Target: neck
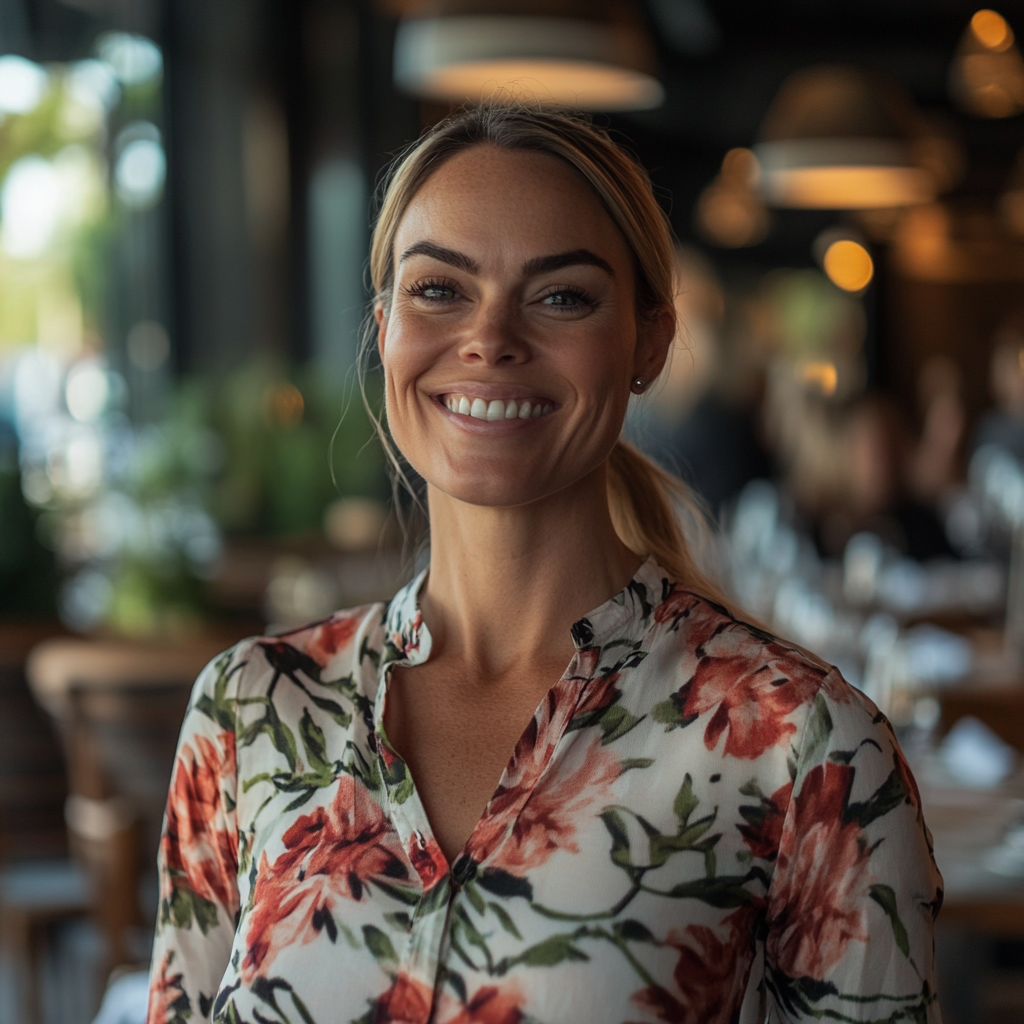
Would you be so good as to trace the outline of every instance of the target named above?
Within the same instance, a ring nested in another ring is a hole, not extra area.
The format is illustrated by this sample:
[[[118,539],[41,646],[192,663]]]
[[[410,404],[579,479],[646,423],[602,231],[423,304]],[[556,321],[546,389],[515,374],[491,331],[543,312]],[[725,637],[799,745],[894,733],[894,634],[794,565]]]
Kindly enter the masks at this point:
[[[608,509],[605,465],[557,494],[526,505],[504,508],[471,505],[431,488],[428,495],[431,523],[430,574],[420,603],[438,656],[459,658],[497,677],[530,659],[567,660],[571,651],[570,626],[623,588],[642,561],[617,538]]]

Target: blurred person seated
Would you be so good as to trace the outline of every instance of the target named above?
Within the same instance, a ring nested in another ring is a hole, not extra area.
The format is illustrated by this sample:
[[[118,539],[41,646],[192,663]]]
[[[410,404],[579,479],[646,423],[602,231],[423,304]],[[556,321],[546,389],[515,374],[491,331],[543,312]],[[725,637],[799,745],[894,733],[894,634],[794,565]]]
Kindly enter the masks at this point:
[[[1010,452],[1020,461],[1024,461],[1024,311],[1020,311],[997,334],[990,364],[990,390],[996,406],[983,416],[975,433],[973,448],[976,449],[986,444],[998,446]]]
[[[722,290],[707,260],[696,251],[680,247],[676,252],[678,287],[676,305],[679,327],[663,382],[630,412],[626,435],[668,470],[686,481],[704,500],[714,515],[751,480],[770,475],[770,462],[759,433],[759,408],[764,390],[762,361],[738,339],[723,335],[724,301]]]
[[[894,401],[886,396],[875,394],[861,397],[849,407],[844,418],[839,453],[846,470],[842,477],[842,485],[815,522],[815,539],[823,555],[840,556],[851,536],[860,532],[873,532],[890,546],[916,560],[954,555],[930,492],[914,489],[922,480],[932,486],[946,479],[935,463],[942,462],[949,446],[945,433],[937,440],[926,433],[920,441],[915,441],[904,416]]]

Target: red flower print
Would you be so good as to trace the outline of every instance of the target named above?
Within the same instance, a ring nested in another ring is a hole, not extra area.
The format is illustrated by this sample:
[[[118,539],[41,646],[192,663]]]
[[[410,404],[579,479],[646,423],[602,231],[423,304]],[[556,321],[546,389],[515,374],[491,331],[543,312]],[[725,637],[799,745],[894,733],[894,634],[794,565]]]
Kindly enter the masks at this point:
[[[792,825],[783,835],[775,874],[769,894],[770,932],[766,949],[779,970],[791,977],[810,977],[821,980],[840,961],[850,940],[868,941],[867,931],[861,902],[868,883],[867,872],[869,852],[860,824],[843,819],[854,777],[853,767],[828,763],[810,770],[793,802]]]
[[[430,1015],[433,998],[433,991],[431,987],[404,974],[399,974],[390,988],[376,1000],[372,1021],[376,1024],[425,1024]]]
[[[693,718],[715,710],[705,729],[705,746],[713,751],[725,733],[724,755],[754,760],[772,747],[785,743],[797,731],[797,725],[789,717],[795,710],[813,699],[827,670],[811,664],[778,642],[767,643],[752,636],[737,645],[733,636],[728,647],[739,652],[715,656],[712,650],[701,658],[692,677],[678,693],[683,718]]]
[[[243,963],[243,976],[247,981],[265,972],[282,947],[298,942],[311,943],[324,928],[333,940],[336,927],[331,913],[338,899],[362,900],[366,884],[375,879],[405,879],[409,876],[399,839],[381,809],[362,784],[349,775],[341,775],[333,803],[298,818],[282,837],[286,849],[271,865],[264,850],[257,875],[247,937],[248,950]]]
[[[699,651],[719,633],[735,625],[731,619],[698,596],[688,591],[673,588],[669,595],[655,610],[654,619],[659,624],[670,623],[670,628],[676,630],[685,619],[686,645],[688,649]]]
[[[768,798],[761,797],[760,805],[750,809],[754,820],[738,826],[740,832],[754,856],[761,859],[772,860],[777,856],[782,836],[786,813],[789,806],[793,788],[792,781],[782,786]]]
[[[877,712],[877,708],[870,702],[866,696],[853,689],[842,677],[838,671],[829,671],[822,681],[821,691],[828,699],[837,704],[848,704],[856,700],[863,704],[869,705],[871,716]]]
[[[290,635],[289,639],[309,656],[322,668],[326,667],[332,658],[349,643],[363,621],[365,609],[356,609],[339,613],[313,626]]]
[[[522,1000],[518,994],[508,989],[503,990],[495,986],[484,986],[477,990],[467,1003],[456,1016],[446,1019],[445,1024],[520,1024],[524,1016],[520,1008]]]
[[[602,678],[594,679],[587,684],[582,697],[573,714],[574,723],[578,725],[582,716],[590,716],[599,717],[593,713],[603,711],[615,703],[621,693],[616,687],[622,673],[613,673]],[[591,722],[595,719],[591,718],[587,722]]]
[[[190,1015],[190,1002],[184,990],[182,973],[169,974],[175,954],[169,950],[163,957],[159,974],[151,978],[149,991],[146,1024],[172,1024],[177,1020],[186,1020]]]
[[[513,788],[499,791],[489,804],[474,846],[480,849],[480,860],[500,842],[494,863],[510,873],[520,874],[543,865],[557,849],[579,854],[579,848],[575,840],[578,830],[586,828],[593,813],[612,801],[610,787],[622,771],[619,760],[596,741],[586,747],[582,740],[567,750],[554,771],[540,779],[532,791],[524,793],[521,787],[532,784],[534,772],[525,772],[526,780]],[[525,795],[525,803],[509,829],[509,822],[514,813],[507,808],[522,801]]]
[[[221,732],[216,743],[201,734],[194,737],[195,749],[188,743],[183,744],[178,755],[168,799],[166,825],[162,840],[164,898],[170,897],[174,885],[186,884],[202,899],[221,904],[232,917],[238,910],[238,897],[235,882],[238,860],[238,839],[232,816],[225,809],[223,790],[234,791],[236,766],[234,732]],[[218,822],[226,823],[226,827],[216,828]]]
[[[724,942],[713,929],[702,925],[689,925],[682,934],[676,931],[669,932],[665,944],[678,950],[678,960],[674,971],[675,991],[671,992],[660,986],[651,986],[634,994],[631,998],[634,1003],[657,1019],[675,1024],[730,1024],[737,1019],[754,953],[754,909],[742,908],[724,919],[730,929]]]
[[[447,874],[449,867],[446,857],[432,836],[425,836],[418,832],[410,838],[408,852],[409,859],[423,883],[424,890],[429,891],[442,878]]]

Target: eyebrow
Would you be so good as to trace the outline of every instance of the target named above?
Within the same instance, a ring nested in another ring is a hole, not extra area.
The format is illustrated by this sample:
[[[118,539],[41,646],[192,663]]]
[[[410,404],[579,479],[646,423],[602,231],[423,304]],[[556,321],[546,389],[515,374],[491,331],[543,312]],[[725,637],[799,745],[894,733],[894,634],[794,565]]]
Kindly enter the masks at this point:
[[[401,253],[400,262],[417,255],[425,255],[469,273],[478,273],[479,267],[477,263],[464,253],[438,245],[428,241],[421,241],[411,246]]]
[[[594,266],[604,271],[610,276],[614,276],[614,270],[606,260],[587,249],[578,249],[563,253],[533,258],[525,263],[522,268],[523,275],[529,277],[562,269],[570,266],[583,265]],[[402,252],[400,261],[418,255],[424,255],[472,274],[479,273],[479,265],[466,254],[428,241],[421,241],[411,246]]]
[[[523,265],[523,276],[531,276],[551,272],[575,265],[586,265],[598,267],[604,271],[610,276],[614,276],[613,268],[606,260],[589,250],[585,249],[579,249],[559,254],[535,258],[528,261]]]

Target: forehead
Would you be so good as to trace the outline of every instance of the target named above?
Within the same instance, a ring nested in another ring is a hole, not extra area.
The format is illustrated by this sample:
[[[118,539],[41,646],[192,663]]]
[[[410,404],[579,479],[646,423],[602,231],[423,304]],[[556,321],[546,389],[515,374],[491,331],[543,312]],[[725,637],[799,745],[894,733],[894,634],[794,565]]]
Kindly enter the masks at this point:
[[[478,259],[501,253],[518,259],[585,248],[597,252],[609,261],[630,263],[629,247],[608,212],[582,176],[558,158],[539,152],[503,150],[491,145],[479,145],[454,155],[432,174],[414,196],[400,222],[396,237],[396,252],[401,252],[407,245],[425,239],[463,250]]]

